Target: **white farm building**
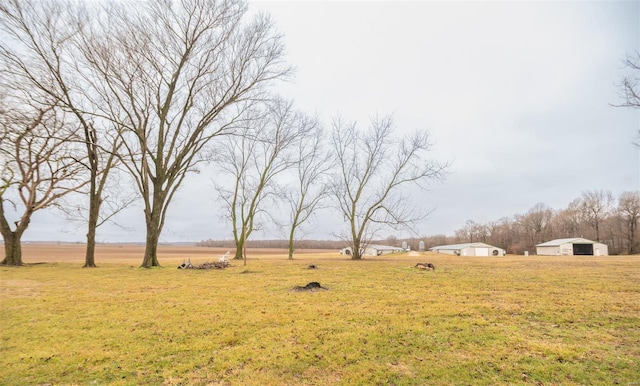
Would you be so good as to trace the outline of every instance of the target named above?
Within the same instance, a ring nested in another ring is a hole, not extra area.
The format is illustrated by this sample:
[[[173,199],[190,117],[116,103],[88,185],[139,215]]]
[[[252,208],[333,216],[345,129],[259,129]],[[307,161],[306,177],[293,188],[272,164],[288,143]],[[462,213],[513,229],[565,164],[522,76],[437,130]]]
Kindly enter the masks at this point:
[[[385,255],[393,253],[404,252],[403,248],[399,247],[388,246],[382,245],[368,245],[364,250],[362,255],[374,256],[378,256]],[[345,255],[352,255],[352,247],[347,247],[340,250],[340,254]]]
[[[608,245],[582,238],[566,238],[564,239],[557,239],[536,245],[536,255],[543,255],[556,256],[565,255],[583,255],[608,256]]]
[[[436,246],[429,249],[430,251],[459,256],[503,256],[507,253],[504,249],[480,242],[468,243]]]

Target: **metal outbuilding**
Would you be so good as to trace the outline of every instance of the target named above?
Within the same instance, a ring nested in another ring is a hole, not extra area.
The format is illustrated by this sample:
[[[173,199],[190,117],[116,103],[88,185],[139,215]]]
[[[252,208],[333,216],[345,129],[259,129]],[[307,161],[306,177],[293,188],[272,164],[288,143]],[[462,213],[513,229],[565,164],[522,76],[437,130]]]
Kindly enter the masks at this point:
[[[608,256],[608,246],[605,244],[582,238],[565,238],[563,239],[557,239],[536,245],[536,254],[541,255],[558,256],[562,255],[566,256],[579,255]]]
[[[503,256],[507,253],[504,249],[480,242],[468,243],[436,246],[429,249],[430,251],[459,256]]]
[[[364,249],[362,254],[370,256],[380,256],[395,253],[404,252],[403,248],[399,247],[380,245],[369,245]],[[340,250],[340,255],[352,255],[352,247],[347,247]]]

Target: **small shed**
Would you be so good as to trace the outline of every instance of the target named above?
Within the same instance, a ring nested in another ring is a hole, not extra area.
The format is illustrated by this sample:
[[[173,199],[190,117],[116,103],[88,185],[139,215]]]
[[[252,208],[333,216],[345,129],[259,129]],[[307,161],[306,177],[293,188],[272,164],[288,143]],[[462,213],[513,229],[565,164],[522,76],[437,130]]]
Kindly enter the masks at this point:
[[[582,238],[565,238],[563,239],[557,239],[536,245],[536,255],[563,256],[583,255],[604,256],[608,256],[608,246],[605,244]]]
[[[368,245],[364,250],[363,255],[374,256],[378,256],[385,255],[393,253],[403,252],[403,247],[397,247],[381,245]],[[352,247],[347,247],[340,250],[340,254],[345,255],[352,255]]]
[[[428,249],[434,252],[459,256],[503,256],[507,253],[504,249],[480,242],[468,243],[436,246]]]

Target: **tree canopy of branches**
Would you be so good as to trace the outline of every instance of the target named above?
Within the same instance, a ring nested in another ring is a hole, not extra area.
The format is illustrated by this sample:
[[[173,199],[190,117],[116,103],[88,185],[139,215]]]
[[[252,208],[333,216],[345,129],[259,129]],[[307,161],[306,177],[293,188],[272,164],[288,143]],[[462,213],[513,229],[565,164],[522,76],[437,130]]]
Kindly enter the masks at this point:
[[[288,258],[292,260],[295,249],[296,238],[303,224],[309,221],[318,209],[322,208],[323,203],[328,196],[328,182],[326,178],[332,166],[330,153],[324,147],[324,132],[317,121],[309,121],[310,135],[303,137],[300,142],[297,151],[298,162],[293,169],[292,181],[286,187],[282,195],[285,206],[285,213],[288,217],[286,224],[282,229],[288,229]]]
[[[38,103],[32,95],[27,94],[22,97],[7,96],[8,91],[2,94],[0,112],[0,130],[2,134],[0,146],[1,179],[0,190],[0,232],[4,238],[5,258],[0,264],[7,265],[22,265],[21,238],[28,227],[34,213],[55,204],[58,199],[85,186],[87,181],[80,178],[81,168],[77,156],[77,128],[66,123],[64,114],[54,102],[46,103]],[[10,223],[14,218],[13,227]],[[20,95],[21,89],[16,89]]]
[[[86,154],[81,165],[85,167],[88,181],[87,240],[85,267],[95,267],[95,254],[96,232],[98,226],[128,205],[129,201],[116,201],[111,198],[106,199],[109,210],[105,215],[101,210],[109,175],[117,161],[117,151],[122,143],[112,125],[98,119],[89,91],[88,83],[82,75],[86,75],[86,65],[76,53],[86,40],[90,11],[78,4],[65,1],[49,1],[9,0],[0,7],[1,30],[5,33],[5,39],[0,44],[0,53],[6,76],[10,76],[15,83],[39,91],[53,100],[68,113],[66,118],[81,128],[78,138]],[[76,213],[72,208],[61,206],[64,211]],[[111,191],[111,197],[118,196]]]
[[[223,173],[221,180],[228,179],[232,184],[216,183],[216,189],[224,205],[227,218],[231,224],[236,250],[235,259],[244,258],[246,263],[245,243],[254,230],[260,227],[258,223],[261,212],[264,214],[264,201],[277,192],[276,177],[301,162],[295,149],[300,147],[300,141],[316,127],[317,122],[294,110],[292,104],[279,99],[262,103],[263,108],[248,110],[236,134],[227,138],[217,150],[213,158]]]
[[[338,236],[350,244],[353,260],[360,260],[368,244],[374,237],[379,237],[382,229],[410,229],[413,224],[425,218],[428,212],[414,207],[408,204],[401,188],[411,184],[424,188],[429,181],[444,179],[447,165],[427,158],[428,153],[431,148],[428,132],[420,131],[398,138],[394,136],[392,117],[372,118],[370,129],[362,131],[358,129],[355,122],[348,123],[340,119],[333,120],[332,148],[337,165],[337,171],[330,188],[330,193],[337,209],[347,223],[346,230]]]
[[[261,14],[248,22],[243,21],[247,5],[241,1],[197,0],[162,0],[153,2],[107,3],[104,18],[96,19],[93,33],[79,49],[91,69],[91,86],[97,96],[96,105],[100,107],[100,116],[117,126],[124,142],[122,161],[134,179],[143,201],[146,226],[146,247],[142,267],[158,266],[157,247],[168,209],[173,197],[189,172],[202,160],[201,152],[213,138],[232,133],[234,125],[248,105],[263,97],[265,87],[274,80],[288,76],[290,69],[283,61],[283,45],[269,18]]]
[[[628,56],[625,61],[625,65],[629,72],[623,79],[621,83],[621,89],[624,102],[621,106],[628,107],[637,109],[640,108],[640,87],[638,83],[640,80],[640,53],[638,53],[634,56]]]
[[[611,192],[600,190],[595,190],[591,191],[587,191],[583,192],[580,202],[580,209],[582,212],[583,216],[592,227],[595,232],[595,240],[600,242],[601,234],[601,225],[605,218],[609,215],[614,201]]]
[[[628,191],[621,194],[618,201],[617,214],[620,219],[622,233],[626,246],[626,252],[629,254],[637,253],[639,250],[638,246],[637,233],[638,222],[640,221],[640,192],[634,191]]]
[[[635,109],[640,109],[640,52],[638,52],[634,55],[628,55],[624,62],[628,72],[623,78],[620,84],[621,95],[623,102],[619,107],[627,107]],[[640,147],[640,141],[634,142],[635,146]]]
[[[532,208],[525,215],[520,218],[520,224],[527,235],[528,241],[533,245],[544,242],[549,236],[549,230],[553,214],[553,210],[543,203],[538,203]]]

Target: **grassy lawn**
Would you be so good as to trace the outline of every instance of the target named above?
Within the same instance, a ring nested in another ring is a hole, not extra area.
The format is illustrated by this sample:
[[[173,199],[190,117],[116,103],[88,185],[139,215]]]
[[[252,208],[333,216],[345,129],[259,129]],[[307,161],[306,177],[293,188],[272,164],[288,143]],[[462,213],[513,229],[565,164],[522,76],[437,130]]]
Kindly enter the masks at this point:
[[[430,254],[370,258],[362,261],[350,261],[334,253],[304,254],[289,262],[283,255],[254,255],[245,268],[240,261],[225,270],[176,270],[182,259],[159,259],[165,267],[149,270],[137,268],[141,260],[134,263],[98,261],[98,269],[82,269],[78,263],[59,262],[0,269],[0,385],[44,384],[183,385],[187,384],[236,385],[421,385],[570,384],[640,385],[640,257],[536,257],[464,258]],[[318,280],[328,291],[292,292],[291,287]],[[437,269],[432,272],[411,268],[418,262],[433,262]],[[312,263],[319,269],[304,269]]]

